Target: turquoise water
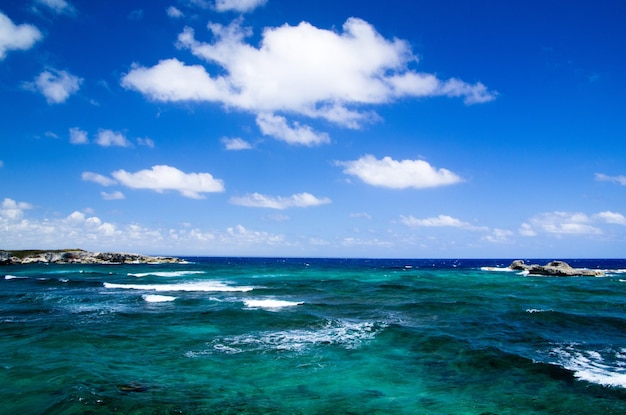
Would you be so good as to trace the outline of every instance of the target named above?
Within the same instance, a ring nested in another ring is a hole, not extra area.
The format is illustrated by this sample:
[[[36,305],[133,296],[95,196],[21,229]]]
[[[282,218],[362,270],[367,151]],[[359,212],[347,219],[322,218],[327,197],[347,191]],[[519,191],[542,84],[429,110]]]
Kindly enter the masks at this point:
[[[626,414],[626,260],[567,261],[573,265],[611,270],[606,277],[549,278],[501,271],[511,260],[376,260],[189,258],[189,263],[169,265],[23,265],[0,267],[0,413],[5,414],[532,414]]]

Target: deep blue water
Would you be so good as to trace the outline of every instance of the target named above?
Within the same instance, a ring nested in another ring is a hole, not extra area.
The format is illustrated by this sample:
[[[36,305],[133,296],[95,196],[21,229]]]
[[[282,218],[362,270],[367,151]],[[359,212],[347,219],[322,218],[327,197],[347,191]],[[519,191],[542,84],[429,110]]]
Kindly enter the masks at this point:
[[[0,414],[444,414],[625,414],[626,406],[626,260],[567,260],[572,266],[608,270],[605,277],[542,277],[502,271],[512,259],[446,260],[219,258],[187,258],[187,264],[149,265],[19,265],[0,267]],[[543,264],[549,260],[526,260]]]

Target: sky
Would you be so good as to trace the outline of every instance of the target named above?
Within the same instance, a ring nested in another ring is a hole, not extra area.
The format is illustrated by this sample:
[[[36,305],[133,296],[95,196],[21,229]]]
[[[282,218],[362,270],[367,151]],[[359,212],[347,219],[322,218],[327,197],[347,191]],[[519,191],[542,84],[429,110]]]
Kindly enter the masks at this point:
[[[0,15],[0,250],[69,248],[189,256],[358,257],[401,258],[623,258],[626,253],[626,5],[622,0],[531,0],[523,2],[464,1],[194,0],[1,0]]]

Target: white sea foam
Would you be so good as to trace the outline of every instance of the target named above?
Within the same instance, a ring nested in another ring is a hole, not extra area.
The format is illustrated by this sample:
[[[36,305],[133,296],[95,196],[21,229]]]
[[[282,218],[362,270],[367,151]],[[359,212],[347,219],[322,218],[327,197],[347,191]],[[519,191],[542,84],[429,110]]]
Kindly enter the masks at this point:
[[[270,350],[300,352],[304,351],[312,347],[319,346],[337,345],[347,349],[356,349],[363,343],[374,338],[386,325],[381,323],[367,322],[358,322],[342,320],[329,322],[324,326],[316,329],[310,329],[264,332],[241,335],[221,338],[214,341],[211,349],[201,352],[189,352],[188,356],[193,357],[203,354],[224,353],[231,354],[254,351],[265,351]]]
[[[499,272],[510,272],[515,271],[508,267],[482,267],[480,268],[482,271]]]
[[[4,279],[6,280],[19,279],[28,279],[28,277],[20,276],[9,275],[5,275]]]
[[[131,276],[139,278],[148,276],[167,277],[178,277],[190,275],[204,274],[204,271],[171,271],[167,272],[163,270],[162,272],[158,272],[136,273],[128,273],[128,276]]]
[[[578,350],[573,346],[554,348],[551,352],[559,358],[559,363],[565,368],[574,372],[576,378],[589,382],[599,384],[605,386],[626,388],[626,354],[624,348],[616,352],[604,352],[604,356],[599,352],[591,350]]]
[[[172,284],[126,284],[104,283],[104,288],[117,289],[123,289],[146,290],[161,292],[186,291],[213,292],[245,292],[253,290],[253,287],[247,286],[230,286],[221,282],[211,281],[203,281],[201,282],[196,282]]]
[[[247,307],[252,308],[278,309],[286,307],[290,307],[300,305],[304,302],[297,302],[280,300],[270,299],[257,300],[251,299],[247,299],[243,301]]]
[[[550,309],[526,309],[525,311],[532,314],[535,313],[540,313],[554,311]]]
[[[172,296],[158,295],[143,295],[142,298],[147,302],[153,303],[170,302],[176,300],[176,297]]]

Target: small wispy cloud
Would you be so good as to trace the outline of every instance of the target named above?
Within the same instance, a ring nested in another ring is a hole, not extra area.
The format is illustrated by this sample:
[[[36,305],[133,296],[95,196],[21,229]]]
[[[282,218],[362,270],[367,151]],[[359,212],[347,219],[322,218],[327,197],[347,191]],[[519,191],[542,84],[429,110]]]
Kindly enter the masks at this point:
[[[43,6],[50,10],[56,14],[63,15],[69,15],[71,16],[76,14],[76,10],[74,6],[65,0],[36,0],[36,5]]]
[[[230,199],[230,203],[242,206],[277,209],[281,210],[294,207],[304,208],[305,207],[317,206],[331,203],[330,198],[319,198],[307,192],[303,192],[288,197],[263,195],[259,193],[253,193],[238,197],[233,197]]]
[[[401,216],[401,222],[410,227],[448,227],[461,228],[469,230],[484,231],[488,231],[487,227],[476,226],[451,216],[442,214],[438,216],[419,219],[412,216]]]
[[[103,192],[105,191],[101,192],[101,195],[104,200],[120,200],[125,199],[125,195],[121,192],[120,191],[108,192]]]
[[[615,183],[619,184],[623,186],[626,186],[626,176],[622,175],[615,176],[611,176],[604,174],[600,173],[596,173],[595,176],[596,181],[602,181]]]
[[[70,139],[70,143],[75,144],[86,144],[89,142],[87,132],[76,127],[72,128],[70,128],[69,133]]]
[[[117,181],[106,176],[97,173],[91,172],[82,172],[82,181],[88,181],[93,182],[99,184],[103,186],[111,186],[117,184]]]
[[[215,0],[215,9],[220,12],[232,11],[244,13],[253,11],[255,9],[266,4],[268,0]]]
[[[106,129],[107,130],[100,130],[97,135],[95,142],[99,145],[105,147],[115,146],[124,147],[129,147],[132,145],[128,139],[121,133]]]
[[[224,146],[226,150],[234,151],[247,150],[253,148],[252,144],[242,139],[237,137],[233,138],[224,137],[220,140]]]

